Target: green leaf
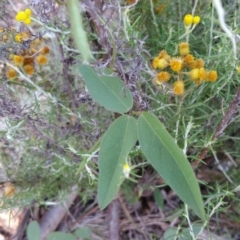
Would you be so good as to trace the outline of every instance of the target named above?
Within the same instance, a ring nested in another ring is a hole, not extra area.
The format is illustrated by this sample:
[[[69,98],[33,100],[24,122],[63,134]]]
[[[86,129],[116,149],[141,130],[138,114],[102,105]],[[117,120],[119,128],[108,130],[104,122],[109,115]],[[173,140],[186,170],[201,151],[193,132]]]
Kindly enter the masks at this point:
[[[80,65],[79,69],[81,74],[85,81],[89,92],[92,98],[99,104],[104,107],[108,110],[120,113],[126,113],[132,108],[133,104],[133,98],[131,92],[126,87],[121,79],[116,76],[113,76],[113,73],[108,69],[104,69],[104,73],[96,72],[92,67],[84,65]]]
[[[178,239],[176,237],[178,234],[178,229],[174,227],[171,227],[167,229],[167,232],[166,230],[163,236],[163,240],[174,240]]]
[[[180,148],[176,144],[173,139],[167,131],[164,126],[158,119],[157,117],[149,113],[144,112],[139,118],[138,121],[138,136],[141,148],[148,161],[149,161],[159,174],[171,188],[175,191],[185,204],[186,204],[195,211],[195,212],[201,219],[205,219],[205,215],[202,198],[200,192],[199,186],[197,180],[189,162],[188,161]]]
[[[31,221],[27,227],[27,239],[30,240],[40,240],[40,230],[39,225],[36,221],[32,221],[32,223]]]
[[[47,240],[77,240],[77,239],[73,234],[61,232],[54,232],[50,233],[47,237]]]
[[[91,231],[90,228],[86,227],[80,227],[82,228],[78,228],[74,233],[74,235],[80,238],[85,239],[89,239],[91,235]]]
[[[99,158],[98,162],[99,166],[99,171],[98,194],[98,200],[99,206],[101,210],[105,208],[115,197],[122,182],[124,178],[123,175],[123,166],[130,151],[135,144],[137,140],[137,127],[136,120],[132,117],[123,115],[113,122],[109,128],[104,135],[101,142],[100,147]]]
[[[193,225],[192,225],[190,230],[190,228],[183,228],[179,237],[179,240],[191,240],[193,239],[190,233],[191,230],[193,231],[194,236],[198,236],[202,228],[202,225],[193,223]]]

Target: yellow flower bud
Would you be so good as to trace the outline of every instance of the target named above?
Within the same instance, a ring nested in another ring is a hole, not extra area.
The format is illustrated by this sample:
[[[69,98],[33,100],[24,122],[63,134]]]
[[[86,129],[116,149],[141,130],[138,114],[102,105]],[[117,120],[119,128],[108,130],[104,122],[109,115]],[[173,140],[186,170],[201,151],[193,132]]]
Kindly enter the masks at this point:
[[[186,26],[188,26],[192,24],[193,22],[193,16],[190,14],[188,14],[184,16],[184,20],[183,20]]]
[[[19,33],[15,35],[15,41],[20,43],[22,40],[22,35]]]
[[[200,16],[194,16],[193,19],[193,24],[198,24],[199,23],[201,19],[200,20]]]
[[[129,178],[129,175],[131,171],[131,169],[128,163],[125,163],[123,166],[123,173],[125,177],[125,178]]]
[[[25,19],[24,22],[26,25],[30,25],[31,23],[31,19],[29,17]]]
[[[24,21],[27,17],[26,13],[23,11],[19,11],[16,16],[16,18],[15,16],[16,20],[20,22],[20,21]]]
[[[31,9],[27,8],[25,11],[26,16],[29,18],[31,17]]]

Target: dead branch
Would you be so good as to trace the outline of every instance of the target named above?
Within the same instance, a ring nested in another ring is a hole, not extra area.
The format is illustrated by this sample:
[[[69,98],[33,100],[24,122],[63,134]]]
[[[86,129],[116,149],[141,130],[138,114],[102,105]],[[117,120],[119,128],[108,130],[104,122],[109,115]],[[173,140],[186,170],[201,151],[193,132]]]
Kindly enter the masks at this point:
[[[72,192],[69,196],[64,202],[64,203],[59,204],[50,208],[43,217],[40,222],[40,228],[41,236],[41,240],[45,240],[48,234],[54,231],[62,220],[68,211],[69,208],[77,196],[77,186],[73,186],[72,188]]]
[[[109,205],[108,210],[108,215],[109,219],[108,223],[109,227],[109,239],[119,240],[119,222],[120,215],[119,217],[120,211],[120,205],[118,200],[115,200]]]

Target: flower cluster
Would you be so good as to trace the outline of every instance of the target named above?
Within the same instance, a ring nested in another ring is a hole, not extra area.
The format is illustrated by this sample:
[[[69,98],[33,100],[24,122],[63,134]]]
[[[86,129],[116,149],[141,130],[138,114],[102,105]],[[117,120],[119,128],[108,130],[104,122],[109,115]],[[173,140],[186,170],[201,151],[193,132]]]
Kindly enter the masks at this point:
[[[201,20],[200,16],[194,16],[190,14],[186,14],[184,17],[183,21],[185,25],[185,31],[184,35],[180,37],[180,39],[184,37],[185,36],[189,35],[194,29],[200,21]]]
[[[27,25],[31,24],[31,9],[27,8],[27,9],[24,10],[26,11],[19,11],[16,15],[15,19],[19,22],[23,22]]]
[[[21,31],[20,32],[16,30],[17,29],[13,27],[7,28],[1,27],[0,30],[0,42],[1,44],[8,43],[9,47],[10,46],[15,43],[20,43],[29,42],[33,36],[29,30]]]
[[[18,52],[20,53],[16,54],[11,54],[9,59],[12,64],[17,67],[21,69],[28,75],[33,75],[35,72],[36,63],[38,66],[42,66],[47,64],[48,63],[48,59],[47,55],[51,52],[48,46],[44,45],[42,47],[42,40],[38,38],[37,38],[30,43],[30,45],[29,49],[23,50]],[[6,72],[6,76],[9,80],[10,79],[16,78],[18,74],[17,74],[16,70],[10,67],[9,67]]]
[[[184,16],[184,20],[183,20],[186,26],[189,26],[198,24],[200,21],[200,17],[198,16],[192,16],[191,14],[187,14]]]
[[[182,42],[178,45],[179,49],[179,56],[175,57],[170,56],[167,51],[163,50],[153,59],[152,64],[154,69],[158,70],[157,75],[155,82],[159,85],[170,80],[170,79],[174,79],[175,81],[173,84],[173,92],[177,95],[182,95],[184,92],[184,86],[185,86],[184,82],[190,80],[197,85],[203,82],[215,82],[218,76],[216,71],[214,70],[207,71],[204,67],[204,63],[203,59],[196,59],[191,53],[190,55],[190,50],[189,43],[185,42]]]

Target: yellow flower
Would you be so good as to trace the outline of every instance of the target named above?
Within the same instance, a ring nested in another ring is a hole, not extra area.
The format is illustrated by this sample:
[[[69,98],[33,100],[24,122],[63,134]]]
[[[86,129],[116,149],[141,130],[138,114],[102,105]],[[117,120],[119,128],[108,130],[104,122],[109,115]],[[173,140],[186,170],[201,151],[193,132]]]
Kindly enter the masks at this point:
[[[158,57],[160,60],[162,58],[166,60],[166,61],[170,60],[171,57],[170,56],[167,52],[168,51],[163,50],[159,52]]]
[[[20,21],[24,21],[27,17],[26,13],[23,11],[19,11],[16,16],[16,18],[15,16],[16,20],[20,22]]]
[[[186,63],[189,67],[189,65],[193,64],[194,60],[194,56],[190,54],[187,54],[184,58],[184,63]]]
[[[237,69],[238,73],[239,75],[240,73],[240,67],[239,65]]]
[[[203,59],[197,59],[189,66],[192,68],[200,68],[204,67],[204,63]]]
[[[29,25],[31,22],[31,10],[27,8],[25,11],[19,11],[16,15],[16,17],[15,17],[18,22],[23,22],[27,25]]]
[[[31,16],[31,9],[27,8],[28,9],[24,9],[26,10],[24,11],[27,17],[30,18]]]
[[[152,64],[154,69],[158,68],[162,69],[167,67],[168,66],[168,62],[163,58],[159,59],[161,58],[155,57],[153,60]]]
[[[33,66],[29,64],[25,65],[23,66],[25,67],[23,67],[26,74],[29,75],[33,75],[35,71],[34,66]]]
[[[178,72],[181,70],[182,66],[182,59],[178,58],[172,58],[170,61],[170,66],[173,71]]]
[[[162,84],[160,83],[165,82],[169,80],[170,78],[170,74],[169,73],[165,71],[162,71],[158,73],[156,81],[157,84]]]
[[[13,184],[9,182],[5,184],[4,189],[4,195],[7,197],[9,197],[13,196],[16,190]]]
[[[186,26],[188,26],[192,24],[193,22],[193,16],[190,14],[188,14],[184,16],[184,20],[183,20]]]
[[[152,62],[152,65],[154,69],[158,68],[158,62],[159,58],[157,57],[155,57]]]
[[[215,82],[217,80],[218,76],[217,72],[214,70],[212,70],[208,72],[207,72],[206,76],[207,74],[206,79],[209,80],[211,82]]]
[[[193,19],[193,24],[198,24],[199,23],[201,19],[200,20],[200,16],[194,16]]]
[[[191,78],[193,80],[197,80],[199,77],[199,69],[197,68],[193,69],[189,72],[190,79]]]
[[[17,42],[28,41],[30,39],[31,35],[32,34],[28,31],[24,31],[20,32],[15,35],[15,39]]]
[[[195,68],[189,72],[189,75],[192,80],[198,85],[204,80],[206,80],[206,76],[207,76],[206,70],[202,67],[200,68]]]
[[[179,52],[181,56],[185,56],[185,55],[189,54],[190,50],[189,48],[189,44],[186,42],[181,42],[179,45]]]
[[[20,66],[23,65],[24,59],[23,57],[18,55],[14,55],[13,58],[13,60],[16,66]]]
[[[125,178],[129,178],[129,175],[131,171],[131,169],[128,163],[125,163],[123,166],[123,173],[125,176]]]
[[[22,40],[22,35],[19,33],[15,35],[15,41],[20,43]]]
[[[44,46],[41,50],[41,54],[45,55],[51,52],[50,51],[50,50],[48,46]]]
[[[163,69],[167,67],[168,66],[168,62],[163,58],[161,59],[159,59],[158,62],[158,68]]]
[[[43,55],[40,55],[36,57],[36,60],[39,65],[46,65],[48,61],[47,57]]]
[[[27,25],[31,24],[31,19],[30,18],[26,18],[24,21],[25,24]]]
[[[203,67],[199,69],[199,78],[200,80],[204,80],[206,77],[206,72],[204,68]]]
[[[179,81],[174,82],[173,86],[173,90],[174,94],[178,95],[182,95],[184,92],[184,82],[181,80],[177,80]]]
[[[6,72],[6,76],[9,80],[10,79],[17,77],[17,73],[16,70],[15,70],[12,68],[8,68]]]
[[[7,42],[9,40],[8,36],[4,35],[2,37],[2,41]]]

